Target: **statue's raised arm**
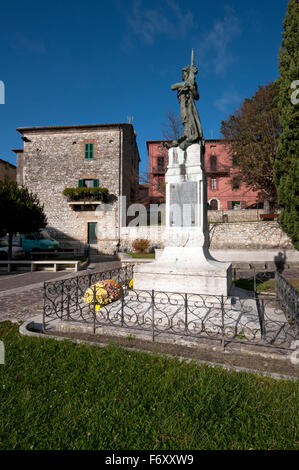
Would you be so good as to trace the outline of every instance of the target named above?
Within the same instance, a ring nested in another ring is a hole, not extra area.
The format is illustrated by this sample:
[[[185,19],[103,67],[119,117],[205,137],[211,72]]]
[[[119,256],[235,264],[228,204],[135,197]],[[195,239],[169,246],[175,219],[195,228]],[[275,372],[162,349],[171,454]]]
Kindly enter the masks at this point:
[[[194,54],[192,49],[190,66],[184,67],[182,70],[182,82],[175,83],[171,87],[172,90],[177,90],[177,94],[180,105],[180,113],[181,119],[184,129],[184,136],[180,137],[175,145],[179,145],[184,150],[190,145],[194,143],[198,143],[203,140],[203,134],[200,120],[194,101],[199,99],[199,95],[197,85],[195,81],[195,76],[198,72],[197,68],[194,64]]]

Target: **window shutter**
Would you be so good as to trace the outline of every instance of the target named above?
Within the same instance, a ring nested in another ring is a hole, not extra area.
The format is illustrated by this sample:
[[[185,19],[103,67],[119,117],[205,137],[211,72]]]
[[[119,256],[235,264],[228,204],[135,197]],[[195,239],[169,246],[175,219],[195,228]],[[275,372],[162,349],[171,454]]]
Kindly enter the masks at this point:
[[[91,143],[89,145],[89,158],[94,158],[94,145],[95,144]]]
[[[83,181],[83,179],[79,179],[78,186],[79,187],[83,187],[84,186]]]
[[[241,201],[241,209],[245,209],[246,205],[246,201]]]
[[[232,201],[227,201],[227,206],[228,210],[232,210]]]
[[[94,144],[92,143],[85,143],[85,159],[90,159],[94,158]]]
[[[89,144],[85,144],[85,158],[88,159],[89,157]]]
[[[94,187],[99,187],[99,179],[94,179],[93,181]]]

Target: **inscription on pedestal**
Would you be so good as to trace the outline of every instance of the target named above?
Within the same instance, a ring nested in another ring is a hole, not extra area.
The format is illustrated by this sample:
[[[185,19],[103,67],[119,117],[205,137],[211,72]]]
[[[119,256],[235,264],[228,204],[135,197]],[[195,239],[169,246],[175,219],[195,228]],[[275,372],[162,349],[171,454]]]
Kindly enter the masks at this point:
[[[183,227],[191,227],[198,226],[198,213],[197,209],[198,201],[198,182],[192,181],[193,182],[174,183],[170,185],[170,226]]]

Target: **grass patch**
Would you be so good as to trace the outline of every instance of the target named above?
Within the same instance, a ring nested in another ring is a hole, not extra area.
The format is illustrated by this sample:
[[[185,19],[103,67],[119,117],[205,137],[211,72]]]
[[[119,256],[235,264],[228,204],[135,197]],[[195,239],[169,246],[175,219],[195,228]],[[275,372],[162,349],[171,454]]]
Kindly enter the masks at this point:
[[[299,291],[299,279],[288,279],[287,277],[288,282]]]
[[[251,374],[230,372],[223,369],[184,363],[155,354],[151,355],[129,351],[112,345],[102,348],[84,344],[75,344],[68,341],[58,341],[48,338],[33,338],[21,336],[16,325],[6,322],[0,324],[0,339],[5,343],[6,363],[0,366],[0,449],[109,449],[116,450],[131,449],[169,450],[205,449],[297,449],[296,432],[298,421],[298,385],[291,381],[280,381]]]
[[[275,279],[268,279],[270,280],[263,281],[257,280],[256,284],[256,288],[258,292],[271,292],[275,293]],[[237,287],[239,287],[246,290],[253,291],[254,291],[254,280],[252,279],[238,279],[233,281]]]
[[[257,280],[256,285],[257,291],[260,292],[269,292],[274,293],[276,292],[275,287],[275,279],[269,279],[265,281],[263,281]],[[253,291],[254,289],[254,282],[253,278],[249,278],[251,279],[238,279],[233,281],[237,287],[238,287],[242,288],[246,290]],[[299,279],[288,279],[287,277],[288,282],[292,285],[299,291]]]
[[[132,257],[137,259],[142,258],[154,259],[155,257],[155,253],[143,253],[131,252],[126,253],[132,256]]]

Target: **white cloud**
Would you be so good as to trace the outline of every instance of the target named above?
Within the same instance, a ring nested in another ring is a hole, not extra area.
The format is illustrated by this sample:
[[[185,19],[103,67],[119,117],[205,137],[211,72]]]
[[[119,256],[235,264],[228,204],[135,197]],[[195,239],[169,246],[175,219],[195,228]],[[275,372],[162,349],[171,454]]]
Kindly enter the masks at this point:
[[[222,75],[226,70],[236,59],[236,58],[231,51],[231,46],[234,38],[241,34],[242,31],[240,21],[235,12],[231,7],[225,6],[226,13],[223,19],[219,19],[215,20],[211,31],[202,36],[201,43],[198,50],[200,61],[210,63],[217,74]]]
[[[178,36],[183,36],[194,27],[194,21],[193,14],[189,11],[183,11],[182,9],[176,0],[166,0],[166,8],[164,8],[160,5],[155,8],[146,7],[141,0],[133,0],[133,5],[130,11],[130,16],[127,16],[127,22],[130,29],[129,36],[133,34],[149,45],[151,45],[155,42],[157,35],[166,35],[171,37]],[[128,34],[125,39],[128,43]]]
[[[39,54],[42,54],[46,52],[46,48],[44,44],[41,40],[34,38],[29,37],[24,35],[20,33],[18,33],[14,38],[12,41],[11,45],[13,49],[25,50],[28,51]]]
[[[220,111],[225,112],[229,110],[229,108],[230,108],[241,105],[242,98],[238,92],[234,90],[226,90],[222,95],[222,96],[214,101],[214,106],[217,107]]]

